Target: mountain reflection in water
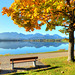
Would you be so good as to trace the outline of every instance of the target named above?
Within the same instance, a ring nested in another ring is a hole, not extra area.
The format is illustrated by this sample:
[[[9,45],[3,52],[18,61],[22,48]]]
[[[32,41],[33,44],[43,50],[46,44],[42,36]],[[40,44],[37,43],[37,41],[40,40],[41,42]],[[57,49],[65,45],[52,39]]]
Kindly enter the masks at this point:
[[[16,42],[0,42],[0,48],[7,49],[14,49],[26,47],[32,47],[39,48],[44,46],[47,47],[54,46],[52,47],[57,47],[63,44],[67,44],[68,43],[55,42],[25,42],[20,41]]]

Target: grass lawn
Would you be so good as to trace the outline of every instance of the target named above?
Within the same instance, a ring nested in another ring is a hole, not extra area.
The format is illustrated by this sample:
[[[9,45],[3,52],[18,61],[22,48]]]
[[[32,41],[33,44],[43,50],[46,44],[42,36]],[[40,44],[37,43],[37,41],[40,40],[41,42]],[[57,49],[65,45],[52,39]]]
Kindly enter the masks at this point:
[[[67,62],[67,57],[60,57],[56,58],[50,58],[39,60],[42,62],[46,65],[50,65],[50,67],[46,68],[39,69],[35,70],[26,71],[14,73],[8,74],[6,75],[75,75],[75,61],[74,63],[72,62]]]

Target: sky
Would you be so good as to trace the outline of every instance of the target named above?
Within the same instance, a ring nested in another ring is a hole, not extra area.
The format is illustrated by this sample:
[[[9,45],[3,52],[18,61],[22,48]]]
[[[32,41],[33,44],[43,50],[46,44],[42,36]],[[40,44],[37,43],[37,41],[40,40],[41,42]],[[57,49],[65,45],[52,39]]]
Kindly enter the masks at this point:
[[[49,31],[45,31],[46,27],[46,25],[43,25],[41,28],[41,30],[35,30],[32,32],[26,32],[24,28],[19,28],[17,24],[16,26],[11,19],[11,17],[7,17],[6,13],[5,15],[2,15],[1,11],[2,13],[2,8],[5,7],[10,7],[11,5],[14,1],[15,0],[0,0],[0,33],[7,32],[14,32],[26,34],[31,34],[40,33],[46,35],[44,34],[48,34],[52,35],[57,34],[63,37],[66,36],[66,35],[58,31],[60,29],[62,29],[62,27],[58,26],[57,25],[56,30]]]

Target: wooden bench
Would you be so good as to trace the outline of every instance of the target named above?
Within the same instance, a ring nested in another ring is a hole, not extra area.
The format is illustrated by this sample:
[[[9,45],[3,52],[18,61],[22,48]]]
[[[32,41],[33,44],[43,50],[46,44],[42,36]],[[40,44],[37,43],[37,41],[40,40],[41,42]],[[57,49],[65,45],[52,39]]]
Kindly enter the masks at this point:
[[[14,65],[15,63],[28,62],[33,62],[33,66],[37,67],[36,66],[36,62],[38,58],[36,55],[35,57],[31,57],[19,58],[11,58],[10,60],[10,64],[12,64],[12,69],[14,69]]]

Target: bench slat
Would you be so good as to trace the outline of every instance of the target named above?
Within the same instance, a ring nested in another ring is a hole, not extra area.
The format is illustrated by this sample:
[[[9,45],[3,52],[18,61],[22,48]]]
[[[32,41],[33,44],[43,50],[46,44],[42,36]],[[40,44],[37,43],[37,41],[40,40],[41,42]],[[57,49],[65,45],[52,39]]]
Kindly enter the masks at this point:
[[[13,61],[13,63],[17,63],[26,62],[30,62],[35,61],[35,59],[32,59],[28,60],[23,60],[17,61]],[[12,61],[10,61],[10,64],[12,64]],[[37,60],[36,59],[36,61],[37,61]]]
[[[12,60],[15,61],[21,60],[19,61],[23,60],[27,60],[31,59],[29,60],[34,59],[38,59],[38,57],[27,57],[23,58],[13,58],[9,60],[12,61]]]

